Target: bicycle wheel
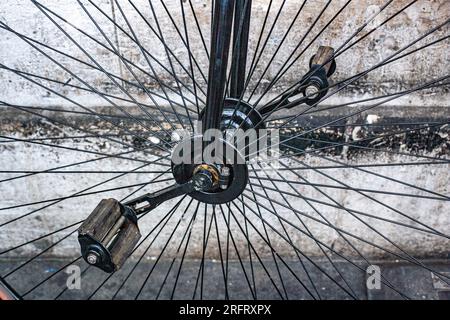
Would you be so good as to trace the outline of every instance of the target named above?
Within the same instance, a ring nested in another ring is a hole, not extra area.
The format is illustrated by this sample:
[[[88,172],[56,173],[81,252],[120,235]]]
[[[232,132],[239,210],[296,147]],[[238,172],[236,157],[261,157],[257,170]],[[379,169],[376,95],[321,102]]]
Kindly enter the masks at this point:
[[[0,73],[2,77],[1,114],[0,227],[0,299],[445,299],[450,288],[449,245],[449,116],[448,1],[339,0],[293,1],[280,0],[150,1],[65,1],[34,1],[1,4]],[[192,161],[205,154],[211,144],[216,147],[207,158]],[[187,162],[175,160],[194,149]]]

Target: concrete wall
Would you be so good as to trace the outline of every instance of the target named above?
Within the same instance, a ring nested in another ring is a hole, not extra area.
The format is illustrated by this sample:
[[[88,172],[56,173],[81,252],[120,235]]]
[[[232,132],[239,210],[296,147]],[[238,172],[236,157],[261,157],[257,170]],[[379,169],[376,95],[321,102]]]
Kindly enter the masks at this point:
[[[447,19],[450,6],[448,0],[420,1],[407,9],[338,58],[338,70],[332,80],[339,81],[371,67],[404,47]],[[327,104],[342,103],[343,99],[351,101],[358,97],[384,94],[399,91],[419,85],[425,81],[444,75],[442,71],[449,68],[448,40],[376,70],[348,87],[343,93],[328,99]],[[271,92],[273,94],[300,78],[307,71],[308,61],[319,45],[328,45],[338,48],[366,21],[381,8],[385,1],[377,0],[351,2],[311,46],[307,46],[347,1],[337,0],[330,4],[297,51],[297,54],[306,49],[299,60]],[[15,30],[91,64],[90,59],[29,1],[7,0],[0,5],[0,18]],[[72,77],[15,36],[1,29],[0,60],[7,66],[53,78],[65,82]],[[2,79],[1,88],[3,99],[38,105],[74,106],[26,81],[21,81],[7,72],[0,70]],[[267,72],[265,79],[272,79],[313,23],[327,1],[308,1]],[[87,9],[122,55],[152,74],[146,60],[136,44],[87,1],[83,1]],[[126,79],[136,82],[126,67],[119,63],[119,58],[101,46],[59,20],[54,18],[103,68]],[[131,24],[140,43],[164,66],[170,66],[163,47],[157,38],[127,1],[122,1],[120,5]],[[47,1],[41,2],[72,24],[108,46],[107,42],[80,6],[74,1]],[[287,1],[252,79],[255,84],[280,42],[299,7],[298,1]],[[154,1],[155,10],[168,46],[185,68],[189,71],[189,57],[184,46],[166,13],[158,1]],[[97,87],[124,96],[105,75],[64,57],[52,54],[60,62],[82,78]],[[448,90],[439,94],[415,94],[390,103],[396,105],[427,106],[447,106]],[[203,73],[207,75],[208,60],[188,6],[186,10],[190,42],[195,57]],[[254,2],[250,50],[252,57],[260,33],[269,1],[259,0]],[[194,0],[193,4],[208,47],[209,35],[210,1]],[[378,15],[359,35],[371,30],[404,7],[409,1],[395,1]],[[88,95],[64,86],[63,93],[88,106],[110,105],[95,94]],[[109,17],[130,34],[117,6],[112,6],[109,0],[95,2]],[[180,31],[184,32],[179,1],[168,1],[167,5]],[[147,0],[135,0],[135,4],[155,29],[156,27]],[[449,30],[447,25],[417,44],[415,48],[442,37]],[[174,81],[154,60],[150,59],[158,77],[173,85]],[[155,87],[155,82],[138,70],[133,69],[137,77],[150,88]],[[275,0],[264,36],[273,22],[282,0]],[[187,74],[172,58],[177,76],[189,85]],[[200,85],[205,83],[196,68],[195,73]],[[137,98],[150,101],[141,91]],[[71,84],[80,85],[78,81],[72,79]]]
[[[338,70],[332,81],[339,81],[371,67],[447,19],[450,11],[450,1],[419,1],[337,59]],[[448,40],[374,71],[339,94],[327,100],[326,106],[404,90],[445,75],[450,66]],[[342,206],[416,227],[421,226],[398,213],[402,212],[446,234],[450,234],[449,202],[409,197],[400,197],[371,194],[377,200],[396,208],[396,213],[360,194],[346,190],[329,188],[325,191]],[[2,207],[65,196],[110,178],[115,175],[40,174],[26,178],[1,183],[0,202]],[[23,220],[9,225],[0,232],[0,250],[17,244],[81,219],[98,204],[98,196],[87,196],[61,202]],[[84,61],[90,60],[29,1],[8,0],[0,2],[0,19],[15,30]],[[271,93],[277,93],[307,72],[307,62],[319,44],[339,47],[384,1],[353,1],[308,50]],[[10,142],[0,144],[0,167],[6,170],[41,170],[92,158],[93,155],[36,145]],[[0,29],[0,63],[10,67],[65,82],[72,78],[70,85],[84,85],[9,32]],[[371,111],[373,115],[406,118],[417,117],[448,119],[449,93],[445,88],[410,95],[388,103],[386,108]],[[79,110],[75,105],[7,71],[0,69],[0,99],[7,103],[30,106],[52,107]],[[361,216],[364,221],[372,225],[406,251],[419,255],[439,255],[448,252],[449,240],[412,229]],[[371,171],[443,194],[448,194],[449,169],[447,164],[409,167],[378,167]],[[394,246],[349,213],[323,205],[316,205],[317,209],[335,226],[364,238],[367,242],[352,240],[362,253],[374,256],[383,255],[368,241],[396,251]],[[2,135],[32,138],[81,134],[68,127],[42,122],[20,122],[24,113],[2,107]],[[357,255],[336,232],[311,218],[325,221],[311,206],[296,197],[287,197],[291,204],[310,218],[304,216],[304,222],[314,236],[346,255]],[[385,190],[423,195],[421,191],[354,169],[329,169],[326,173],[355,187]],[[305,33],[326,1],[308,1],[295,26],[264,78],[271,79]],[[87,2],[87,9],[124,56],[145,70],[149,70],[147,62],[135,44]],[[134,78],[117,57],[84,36],[65,25],[71,36],[106,69],[113,74],[134,82]],[[41,2],[78,27],[104,43],[102,36],[75,1],[46,0]],[[57,60],[95,88],[122,97],[126,97],[105,75],[65,57],[51,53]],[[123,8],[142,44],[163,65],[169,65],[163,47],[127,2],[121,1]],[[298,1],[288,1],[257,69],[253,85],[278,45],[298,7]],[[189,60],[184,47],[161,5],[155,2],[155,9],[169,46],[184,66],[189,66]],[[332,155],[330,159],[355,164],[385,163],[420,160],[412,157],[402,157],[379,152],[367,152],[348,159],[343,155]],[[69,86],[50,84],[50,88],[88,107],[96,108],[110,106],[104,99]],[[124,151],[118,144],[89,140],[53,143],[112,154]],[[314,241],[292,228],[287,227],[291,240],[307,254],[321,256],[322,252]],[[140,164],[129,161],[108,159],[85,165],[77,169],[104,170],[135,168]],[[207,59],[191,17],[188,12],[190,41],[201,70],[207,71]],[[254,1],[251,50],[252,54],[269,1]],[[191,241],[190,257],[200,257],[204,217],[200,209]],[[345,2],[338,0],[331,4],[298,51],[302,50]],[[96,189],[107,189],[151,180],[154,174],[131,174]],[[209,1],[195,1],[194,6],[208,43]],[[151,229],[169,209],[169,204],[165,204],[142,221],[143,233]],[[57,255],[77,254],[76,238],[72,237],[48,252]],[[150,256],[158,253],[181,215],[180,210],[155,244]],[[118,10],[106,0],[95,2],[121,26],[126,26]],[[46,205],[33,206],[0,212],[0,223]],[[448,156],[448,143],[444,140],[430,150],[420,150],[424,156]],[[23,248],[20,253],[27,254],[46,247],[63,234],[59,234]],[[308,180],[320,184],[336,185],[332,180],[306,169],[300,173]],[[272,244],[283,254],[294,254],[284,240],[271,232]],[[312,188],[300,185],[297,189],[304,196],[328,202],[327,198]],[[276,212],[306,232],[305,228],[289,210],[277,205]],[[104,124],[85,119],[82,127],[101,133],[109,132],[110,128]],[[250,237],[263,256],[270,256],[270,250],[250,227]],[[246,241],[235,222],[231,226],[242,255],[246,255]],[[403,7],[409,1],[395,1],[376,21],[382,21]],[[166,4],[183,32],[178,0]],[[134,69],[138,78],[150,89],[161,92],[159,86],[141,72]],[[166,83],[174,85],[173,79],[152,60],[157,75]],[[309,165],[325,166],[333,163],[316,157],[300,158]],[[448,25],[415,46],[417,47],[448,34]],[[151,14],[146,0],[135,0],[135,4],[147,17]],[[212,234],[208,256],[218,258],[217,241]],[[263,217],[281,231],[279,223],[273,214],[265,212]],[[134,189],[105,193],[109,197],[121,198]],[[188,77],[179,65],[175,65],[176,72],[183,81],[189,83]],[[219,225],[223,246],[226,236],[226,226],[220,217]],[[150,104],[151,100],[141,92],[133,92],[133,97]],[[182,232],[168,249],[169,254],[175,254]],[[260,220],[252,217],[259,232],[264,231]],[[182,231],[187,226],[190,216],[185,216],[180,226]],[[196,69],[196,78],[201,85],[205,83]],[[300,180],[292,174],[285,174],[286,179]],[[448,138],[448,127],[438,133]],[[277,9],[282,1],[275,0],[272,5]],[[17,174],[1,174],[2,180]],[[275,199],[283,204],[283,199],[273,192]],[[266,200],[258,199],[262,205],[270,207]],[[273,13],[269,18],[269,25],[273,24]],[[340,112],[350,114],[352,108]]]

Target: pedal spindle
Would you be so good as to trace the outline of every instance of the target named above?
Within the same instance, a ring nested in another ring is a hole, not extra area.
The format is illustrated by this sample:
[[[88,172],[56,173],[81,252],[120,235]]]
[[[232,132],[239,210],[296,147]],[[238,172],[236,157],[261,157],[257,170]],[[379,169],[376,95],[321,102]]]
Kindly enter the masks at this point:
[[[114,199],[103,199],[89,216],[83,223],[78,230],[78,238],[81,248],[81,252],[83,257],[88,264],[95,266],[106,272],[111,273],[117,271],[123,264],[132,252],[141,237],[141,234],[138,227],[136,214],[130,207],[122,205],[120,202]]]
[[[305,103],[311,106],[318,102],[327,94],[329,85],[328,79],[332,76],[336,69],[336,63],[333,57],[335,53],[334,48],[326,46],[321,46],[315,55],[310,59],[310,70],[304,79],[307,83],[304,86],[303,94],[306,99]]]

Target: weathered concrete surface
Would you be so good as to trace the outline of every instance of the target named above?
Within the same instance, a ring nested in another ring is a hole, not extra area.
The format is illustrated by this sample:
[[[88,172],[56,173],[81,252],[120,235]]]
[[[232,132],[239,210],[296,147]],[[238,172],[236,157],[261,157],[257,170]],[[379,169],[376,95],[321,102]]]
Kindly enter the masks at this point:
[[[386,2],[381,0],[352,1],[321,34],[321,30],[344,4],[345,0],[333,1],[328,7],[299,47],[295,49],[326,3],[326,0],[316,0],[307,2],[264,77],[261,88],[267,85],[292,53],[302,53],[301,57],[268,95],[273,95],[300,78],[307,71],[308,61],[320,45],[329,45],[338,48]],[[338,70],[332,80],[336,82],[368,69],[414,41],[429,30],[445,22],[450,11],[450,3],[445,0],[434,0],[417,2],[338,57]],[[419,85],[426,81],[445,75],[450,66],[448,39],[435,45],[396,61],[374,71],[349,86],[343,91],[327,100],[326,104],[336,104],[376,95],[396,92]],[[76,1],[62,1],[44,0],[43,4],[73,25],[104,44],[106,48],[52,16],[85,51],[110,73],[137,84],[136,80],[125,65],[119,63],[119,57],[112,53],[107,41]],[[19,32],[92,65],[92,61],[30,2],[21,0],[7,0],[0,3],[0,20]],[[81,1],[117,50],[140,70],[130,67],[141,82],[161,93],[157,82],[149,78],[153,73],[139,47],[123,31],[131,34],[117,6],[112,5],[110,0],[94,1],[107,16],[117,22],[117,27],[87,1]],[[52,78],[63,83],[71,79],[70,85],[85,87],[74,76],[63,70],[9,31],[0,30],[0,62],[9,67]],[[73,104],[6,71],[0,69],[2,100],[11,103],[45,106],[54,105],[74,108]],[[158,77],[166,83],[176,87],[176,82],[161,66],[170,66],[164,47],[129,3],[125,1],[120,4],[140,43],[155,59],[147,56]],[[168,47],[178,60],[171,56],[175,72],[181,80],[191,86],[187,73],[190,69],[189,58],[185,47],[167,14],[159,2],[154,1],[154,7]],[[249,88],[252,89],[281,43],[284,33],[295,16],[302,2],[296,1],[287,1],[258,64]],[[103,73],[49,50],[43,49],[85,81],[96,88],[123,97],[127,97]],[[388,105],[405,106],[448,106],[448,89],[424,94],[418,93],[392,101]],[[190,43],[195,59],[203,74],[207,75],[208,60],[191,12],[185,3]],[[76,88],[43,82],[49,86],[87,106],[94,107],[109,105],[104,99]],[[255,0],[253,4],[250,51],[252,58],[268,6],[269,0]],[[194,0],[193,4],[208,48],[209,41],[210,0]],[[374,19],[358,36],[363,36],[405,6],[409,1],[394,1]],[[178,1],[168,1],[167,6],[180,32],[184,35],[183,21]],[[403,53],[436,40],[447,34],[448,24],[438,31],[430,35]],[[146,0],[135,0],[135,4],[155,29],[156,24]],[[283,1],[275,0],[273,4],[263,39],[274,22],[277,11]],[[136,100],[152,102],[142,90],[134,90]],[[200,86],[206,84],[197,67],[194,74]],[[172,99],[178,98],[167,90]],[[309,45],[319,33],[318,40]],[[156,98],[161,104],[165,102]]]

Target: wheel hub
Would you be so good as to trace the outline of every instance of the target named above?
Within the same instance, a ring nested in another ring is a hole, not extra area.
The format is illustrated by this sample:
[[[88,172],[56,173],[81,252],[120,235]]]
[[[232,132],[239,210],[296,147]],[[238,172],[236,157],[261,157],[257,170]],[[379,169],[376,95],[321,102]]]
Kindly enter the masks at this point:
[[[197,136],[185,141],[180,142],[174,150],[172,154],[181,153],[187,150],[191,150],[192,154],[192,161],[180,163],[172,161],[172,172],[175,179],[178,184],[182,184],[187,182],[192,179],[193,175],[200,170],[203,172],[209,172],[213,182],[213,186],[210,190],[196,191],[189,193],[193,198],[205,203],[214,204],[223,204],[231,201],[235,199],[242,193],[245,188],[247,183],[248,173],[247,165],[245,164],[241,154],[224,140],[220,141],[224,146],[224,149],[234,150],[233,154],[217,154],[216,156],[222,159],[222,163],[212,164],[203,163],[202,158],[202,154],[194,152],[194,145],[202,143],[202,136]],[[239,159],[237,164],[235,158]]]
[[[190,194],[194,198],[202,202],[212,204],[223,204],[232,201],[242,194],[247,184],[248,176],[248,170],[246,162],[249,158],[245,146],[243,150],[239,150],[226,139],[225,133],[219,143],[223,147],[216,150],[215,159],[220,160],[214,163],[205,163],[203,160],[202,144],[203,140],[201,135],[192,137],[181,141],[175,148],[172,153],[172,172],[177,183],[181,184],[189,181],[196,172],[201,169],[205,172],[209,172],[214,181],[214,185],[212,189],[208,190],[196,191]],[[261,129],[265,127],[261,116],[257,110],[245,102],[234,99],[225,99],[221,122],[221,129],[223,133],[227,132],[229,134],[239,128],[244,131],[252,129]],[[185,152],[190,152],[190,156],[185,157],[183,162],[175,161],[175,155],[179,157],[185,155]],[[203,113],[201,113],[199,118],[203,118]]]

